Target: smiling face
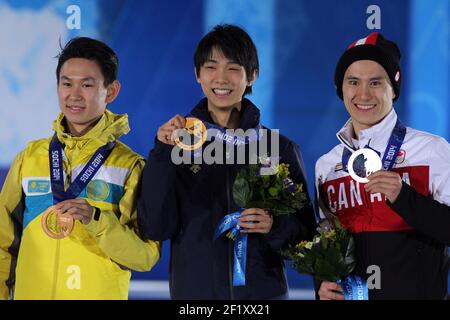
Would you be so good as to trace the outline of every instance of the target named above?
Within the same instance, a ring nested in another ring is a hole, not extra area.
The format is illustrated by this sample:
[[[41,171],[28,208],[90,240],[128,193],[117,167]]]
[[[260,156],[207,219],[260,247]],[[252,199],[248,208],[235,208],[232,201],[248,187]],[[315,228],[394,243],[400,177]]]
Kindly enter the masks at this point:
[[[343,84],[342,88],[343,92],[343,98],[345,106],[351,117],[356,136],[358,136],[360,131],[369,128],[383,120],[386,115],[392,110],[392,102],[395,96],[393,89],[388,76],[384,68],[376,62],[371,60],[360,60],[351,64],[345,72]]]
[[[197,81],[201,86],[204,93],[208,100],[208,110],[226,110],[236,108],[240,110],[242,98],[245,90],[247,86],[251,86],[255,80],[256,74],[256,70],[250,81],[248,79],[244,67],[236,62],[229,59],[217,48],[213,48],[211,56],[200,68],[199,74],[196,74]]]
[[[97,121],[103,114],[108,103],[111,103],[117,95],[120,89],[120,85],[117,80],[106,87],[104,85],[104,77],[97,63],[94,61],[82,58],[71,58],[64,63],[60,70],[59,81],[57,90],[60,108],[66,119],[68,127],[71,133],[75,135],[81,135],[85,133],[94,126]]]

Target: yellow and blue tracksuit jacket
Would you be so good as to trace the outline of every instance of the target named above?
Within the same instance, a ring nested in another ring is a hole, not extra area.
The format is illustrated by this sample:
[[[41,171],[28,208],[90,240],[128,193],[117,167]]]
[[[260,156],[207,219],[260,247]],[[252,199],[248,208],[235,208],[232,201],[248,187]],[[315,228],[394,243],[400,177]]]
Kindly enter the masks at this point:
[[[49,148],[51,137],[32,142],[18,155],[12,164],[0,195],[0,298],[29,299],[127,299],[131,270],[142,271],[149,271],[160,257],[161,246],[159,242],[141,240],[137,228],[136,194],[145,160],[122,143],[118,141],[103,165],[78,197],[86,199],[91,205],[100,209],[100,218],[84,225],[78,220],[70,236],[59,240],[48,237],[44,232],[41,226],[42,213],[53,204],[53,198],[50,181]],[[63,146],[63,164],[66,188],[75,178],[98,148],[118,138],[129,131],[127,115],[117,115],[107,110],[99,121],[86,135],[75,137],[65,132],[62,122],[64,117],[61,113],[52,126]]]

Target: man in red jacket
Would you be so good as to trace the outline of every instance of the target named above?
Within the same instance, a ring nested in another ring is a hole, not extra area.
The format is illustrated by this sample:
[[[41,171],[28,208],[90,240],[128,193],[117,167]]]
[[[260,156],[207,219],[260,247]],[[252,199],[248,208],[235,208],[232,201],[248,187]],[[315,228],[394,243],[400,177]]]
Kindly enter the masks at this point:
[[[450,242],[449,222],[450,213],[444,211],[436,202],[446,205],[450,204],[450,163],[450,145],[442,138],[404,126],[398,118],[392,104],[399,97],[401,84],[400,51],[395,43],[384,38],[381,34],[376,32],[351,44],[341,57],[336,67],[335,82],[338,96],[342,99],[351,118],[337,134],[340,143],[316,162],[316,184],[322,218],[334,216],[352,233],[355,240],[357,265],[354,274],[367,280],[374,270],[379,271],[378,280],[368,283],[369,299],[442,299],[446,297],[449,265],[447,246]],[[352,168],[359,165],[351,154],[361,151],[379,158],[379,171],[367,177],[356,177]],[[335,283],[323,281],[317,293],[321,299],[344,299],[342,287]]]

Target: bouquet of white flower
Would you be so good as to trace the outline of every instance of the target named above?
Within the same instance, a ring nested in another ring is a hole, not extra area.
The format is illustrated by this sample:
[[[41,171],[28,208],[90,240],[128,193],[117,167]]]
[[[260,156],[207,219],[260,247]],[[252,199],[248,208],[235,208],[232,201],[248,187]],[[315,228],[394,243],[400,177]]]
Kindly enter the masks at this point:
[[[296,245],[282,251],[282,255],[291,260],[293,268],[299,272],[309,274],[319,279],[335,282],[344,278],[353,271],[356,264],[354,254],[354,241],[352,237],[340,224],[337,219],[326,225],[319,226],[319,232],[311,242],[303,241]]]

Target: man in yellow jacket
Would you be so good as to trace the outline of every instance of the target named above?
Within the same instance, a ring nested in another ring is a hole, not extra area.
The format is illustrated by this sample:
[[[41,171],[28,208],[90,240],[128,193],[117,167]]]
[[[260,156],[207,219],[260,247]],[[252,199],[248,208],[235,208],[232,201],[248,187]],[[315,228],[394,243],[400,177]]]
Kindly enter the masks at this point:
[[[142,240],[137,229],[136,192],[144,164],[144,159],[118,140],[120,136],[129,132],[127,115],[118,115],[106,110],[106,106],[116,98],[120,89],[120,84],[117,80],[118,59],[114,51],[102,42],[88,38],[75,38],[65,46],[59,56],[57,71],[57,90],[61,112],[53,126],[55,133],[52,137],[31,142],[16,158],[11,167],[0,195],[0,299],[127,299],[131,270],[148,272],[159,259],[161,247],[159,242]]]

